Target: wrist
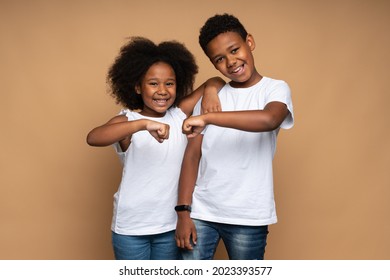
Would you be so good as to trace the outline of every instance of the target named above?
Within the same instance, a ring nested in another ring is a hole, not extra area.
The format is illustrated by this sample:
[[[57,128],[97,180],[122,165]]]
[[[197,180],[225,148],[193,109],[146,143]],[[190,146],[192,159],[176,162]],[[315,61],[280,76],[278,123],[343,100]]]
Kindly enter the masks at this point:
[[[136,130],[140,131],[143,130],[147,130],[147,128],[149,121],[148,119],[140,119],[135,121],[138,123],[138,129]]]
[[[152,120],[148,119],[140,119],[141,123],[141,129],[139,130],[145,130],[151,132],[149,131],[155,130],[155,124],[156,122]]]
[[[199,116],[202,118],[204,125],[205,126],[210,124],[212,117],[214,113],[213,112],[209,112],[207,113]]]
[[[192,210],[190,205],[184,204],[180,204],[182,205],[178,205],[174,208],[176,212],[191,212],[191,210]]]
[[[177,214],[178,220],[184,220],[191,219],[190,214],[190,212],[186,211],[182,211],[180,212],[176,212]]]

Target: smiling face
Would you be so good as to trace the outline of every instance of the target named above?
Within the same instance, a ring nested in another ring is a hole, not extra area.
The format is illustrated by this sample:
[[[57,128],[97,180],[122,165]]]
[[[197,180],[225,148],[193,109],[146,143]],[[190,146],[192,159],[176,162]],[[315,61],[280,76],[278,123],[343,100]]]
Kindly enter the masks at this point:
[[[263,77],[255,70],[254,59],[252,53],[255,47],[255,43],[252,36],[248,34],[245,42],[237,32],[226,32],[220,34],[208,43],[207,48],[207,55],[214,66],[222,74],[231,80],[230,84],[234,87],[249,87],[257,83]]]
[[[176,80],[175,73],[171,66],[164,62],[157,62],[150,67],[146,73],[140,85],[136,87],[136,92],[141,95],[144,103],[144,107],[140,113],[145,116],[154,117],[163,117],[168,109],[172,106],[175,100],[176,96]]]

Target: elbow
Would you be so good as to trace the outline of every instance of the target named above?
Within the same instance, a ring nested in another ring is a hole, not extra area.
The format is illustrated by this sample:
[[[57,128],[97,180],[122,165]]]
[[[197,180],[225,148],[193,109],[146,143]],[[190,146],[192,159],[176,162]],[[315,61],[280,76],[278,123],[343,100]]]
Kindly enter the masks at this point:
[[[272,131],[278,128],[279,128],[280,124],[281,124],[279,120],[278,119],[271,116],[265,120],[264,125],[264,131]]]
[[[90,131],[90,134],[89,132],[86,138],[86,143],[90,146],[99,146],[97,142],[96,143],[96,139],[94,139],[93,135]]]
[[[278,128],[279,128],[280,124],[280,123],[276,121],[272,121],[269,125],[269,131],[272,131]]]
[[[94,146],[94,143],[92,139],[91,141],[91,138],[88,134],[86,138],[86,143],[90,146]]]

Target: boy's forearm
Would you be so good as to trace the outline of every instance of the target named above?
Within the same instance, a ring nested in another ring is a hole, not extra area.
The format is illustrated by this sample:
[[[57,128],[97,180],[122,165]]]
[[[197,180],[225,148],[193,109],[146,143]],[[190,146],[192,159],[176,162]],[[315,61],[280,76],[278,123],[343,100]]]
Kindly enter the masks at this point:
[[[195,162],[197,161],[191,161],[187,159],[184,159],[183,161],[181,173],[180,177],[179,182],[178,205],[191,205],[192,201],[192,196],[196,181],[198,170],[198,164],[200,164]]]
[[[258,132],[271,131],[278,128],[288,114],[288,111],[285,104],[279,103],[281,104],[276,104],[272,110],[259,110],[237,111],[214,112],[202,115],[206,124],[210,124],[218,126],[237,129],[245,131],[254,132]]]
[[[180,102],[179,106],[182,110],[187,116],[191,115],[192,111],[196,104],[205,93],[209,94],[213,94],[217,95],[218,91],[223,87],[224,83],[225,83],[223,79],[218,77],[214,77],[209,79],[192,92],[191,94],[186,97]]]
[[[199,136],[199,138],[190,139],[183,159],[179,181],[178,205],[191,205],[192,201],[192,196],[197,178],[199,166],[200,158],[200,146],[201,140],[199,139],[203,136]],[[200,140],[199,144],[190,142],[196,142]]]
[[[219,77],[213,77],[209,79],[204,83],[206,89],[208,88],[212,88],[218,91],[227,83],[221,78]]]

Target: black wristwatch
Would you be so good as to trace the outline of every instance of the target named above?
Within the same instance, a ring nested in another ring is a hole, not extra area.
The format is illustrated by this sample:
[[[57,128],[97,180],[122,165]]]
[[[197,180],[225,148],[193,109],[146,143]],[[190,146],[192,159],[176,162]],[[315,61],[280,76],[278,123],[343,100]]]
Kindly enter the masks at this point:
[[[191,206],[189,205],[178,205],[173,209],[176,209],[174,210],[178,212],[182,211],[186,211],[191,212]]]

